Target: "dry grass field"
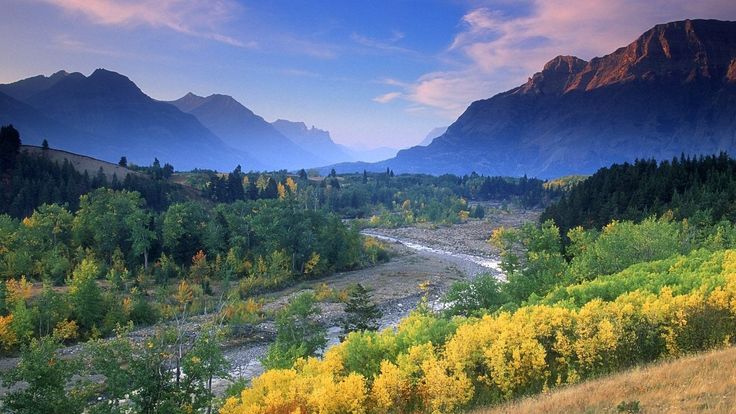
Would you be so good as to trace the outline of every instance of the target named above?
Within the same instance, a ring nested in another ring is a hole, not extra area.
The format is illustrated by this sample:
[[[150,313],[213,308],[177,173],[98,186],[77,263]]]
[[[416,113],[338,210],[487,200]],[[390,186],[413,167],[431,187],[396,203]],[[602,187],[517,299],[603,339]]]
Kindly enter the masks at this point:
[[[526,413],[532,414],[543,413],[673,413],[721,413],[726,414],[736,413],[736,347],[726,349],[638,368],[622,373],[572,386],[543,395],[520,400],[489,409],[477,409],[473,414]]]

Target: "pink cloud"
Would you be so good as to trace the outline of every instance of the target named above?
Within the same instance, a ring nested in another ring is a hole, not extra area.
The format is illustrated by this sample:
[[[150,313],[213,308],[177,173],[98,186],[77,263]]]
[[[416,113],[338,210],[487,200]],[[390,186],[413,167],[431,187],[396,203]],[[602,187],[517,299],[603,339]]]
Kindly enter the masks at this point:
[[[81,14],[93,23],[102,25],[131,26],[144,25],[159,28],[164,28],[192,36],[204,38],[238,47],[253,48],[257,46],[255,42],[245,42],[218,32],[219,25],[229,20],[241,7],[233,0],[41,0],[56,6],[68,12]]]

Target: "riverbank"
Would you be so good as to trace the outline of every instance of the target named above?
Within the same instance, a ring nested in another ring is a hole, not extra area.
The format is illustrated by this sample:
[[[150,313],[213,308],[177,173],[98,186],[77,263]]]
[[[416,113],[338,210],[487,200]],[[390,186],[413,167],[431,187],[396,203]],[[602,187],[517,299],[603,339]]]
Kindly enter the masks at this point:
[[[535,220],[539,213],[525,212],[508,213],[498,210],[482,220],[470,220],[463,224],[441,227],[419,226],[394,229],[371,229],[364,231],[368,235],[384,240],[391,254],[391,260],[371,267],[336,274],[300,284],[259,296],[265,301],[264,312],[272,315],[288,303],[290,299],[302,293],[315,290],[323,284],[336,291],[346,289],[356,283],[360,283],[370,290],[372,299],[384,313],[379,326],[385,328],[394,326],[413,309],[425,294],[431,304],[437,304],[453,283],[486,272],[501,276],[498,266],[498,252],[486,242],[492,231],[499,226],[518,226],[528,220]],[[213,390],[216,395],[222,395],[233,380],[242,378],[250,379],[262,373],[263,369],[259,361],[265,354],[276,333],[275,323],[269,319],[248,328],[248,332],[229,339],[223,345],[224,354],[231,366],[229,379],[221,378],[213,380]],[[338,342],[340,320],[345,316],[343,303],[325,302],[320,303],[320,320],[328,329],[330,347]],[[212,317],[204,315],[189,317],[182,328],[188,332],[195,332]],[[159,327],[153,326],[134,330],[129,335],[133,340],[140,341],[153,334]],[[73,345],[62,350],[61,354],[70,357],[80,353],[84,345]],[[18,363],[17,357],[0,359],[0,370],[6,370]],[[6,391],[0,386],[0,396]]]
[[[454,282],[473,277],[481,273],[489,273],[503,279],[498,263],[500,259],[499,252],[487,242],[493,230],[499,227],[517,227],[528,221],[536,221],[540,212],[535,210],[509,212],[495,209],[486,219],[468,221],[462,224],[441,227],[417,226],[392,229],[366,229],[363,234],[383,240],[391,252],[392,257],[390,261],[376,266],[349,272],[342,272],[311,283],[306,283],[268,295],[269,302],[265,309],[274,311],[284,306],[294,296],[314,289],[322,283],[335,290],[344,289],[355,283],[360,283],[370,290],[373,300],[384,313],[379,325],[382,329],[394,326],[414,308],[425,293],[431,305],[436,305]],[[231,375],[235,378],[253,378],[263,371],[259,360],[266,352],[272,338],[265,337],[262,342],[227,348],[225,354],[232,366]],[[344,315],[344,305],[340,303],[321,303],[320,321],[328,328],[328,346],[338,343],[339,321]],[[259,327],[265,331],[275,333],[273,323],[269,321]],[[219,392],[229,384],[228,380],[220,380],[215,384]],[[428,289],[424,292],[420,285],[424,285]]]

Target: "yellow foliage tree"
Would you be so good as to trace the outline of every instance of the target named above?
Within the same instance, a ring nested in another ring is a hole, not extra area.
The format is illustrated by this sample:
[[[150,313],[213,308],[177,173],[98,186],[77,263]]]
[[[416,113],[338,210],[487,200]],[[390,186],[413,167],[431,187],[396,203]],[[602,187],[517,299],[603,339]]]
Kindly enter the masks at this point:
[[[285,186],[281,183],[277,183],[277,190],[279,199],[284,200],[287,196],[287,191]]]
[[[294,195],[297,193],[298,186],[296,182],[290,177],[287,177],[285,182],[288,189],[291,194]]]
[[[25,276],[22,276],[20,280],[11,279],[6,282],[6,300],[9,305],[13,306],[20,302],[26,302],[31,298],[33,286],[31,282],[27,281]]]
[[[5,316],[0,316],[0,347],[6,352],[12,350],[17,344],[17,338],[13,329],[12,330],[13,315],[9,315]]]

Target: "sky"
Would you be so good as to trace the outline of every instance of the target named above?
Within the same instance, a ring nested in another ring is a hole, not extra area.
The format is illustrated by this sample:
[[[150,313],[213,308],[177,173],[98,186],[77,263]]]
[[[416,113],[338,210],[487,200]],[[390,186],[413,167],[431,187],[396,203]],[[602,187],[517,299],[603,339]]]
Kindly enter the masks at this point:
[[[689,18],[736,20],[736,0],[721,0],[339,0],[0,0],[4,17],[0,30],[0,84],[40,74],[49,75],[61,69],[88,74],[101,67],[127,75],[148,95],[161,100],[174,100],[189,92],[205,96],[216,92],[230,95],[270,122],[279,118],[305,122],[330,131],[335,142],[358,147],[407,147],[419,143],[432,128],[449,125],[475,100],[487,98],[523,83],[556,55],[574,55],[587,60],[624,46],[656,24]]]

